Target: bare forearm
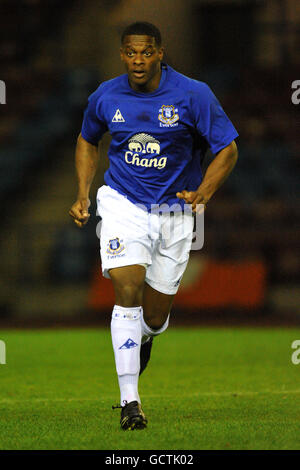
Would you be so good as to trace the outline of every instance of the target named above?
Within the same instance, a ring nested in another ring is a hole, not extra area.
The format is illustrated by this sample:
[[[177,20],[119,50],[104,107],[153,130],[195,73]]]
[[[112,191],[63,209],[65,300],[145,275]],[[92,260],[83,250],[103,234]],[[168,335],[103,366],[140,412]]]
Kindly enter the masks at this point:
[[[97,147],[91,144],[84,140],[80,134],[77,140],[76,150],[75,155],[75,162],[78,185],[78,199],[88,198],[91,185],[97,169],[98,161],[98,151]]]
[[[217,190],[224,182],[227,178],[233,169],[236,163],[238,157],[238,153],[236,145],[234,140],[230,145],[226,147],[218,153],[214,159],[208,167],[202,182],[198,189],[199,192],[204,195],[205,200],[209,200],[212,196]]]

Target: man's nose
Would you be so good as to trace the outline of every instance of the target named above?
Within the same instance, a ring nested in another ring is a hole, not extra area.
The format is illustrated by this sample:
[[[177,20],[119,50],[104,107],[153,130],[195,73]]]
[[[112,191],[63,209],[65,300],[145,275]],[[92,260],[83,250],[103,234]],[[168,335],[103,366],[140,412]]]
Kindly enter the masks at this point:
[[[143,55],[141,54],[136,54],[134,62],[137,65],[144,63],[143,60]]]

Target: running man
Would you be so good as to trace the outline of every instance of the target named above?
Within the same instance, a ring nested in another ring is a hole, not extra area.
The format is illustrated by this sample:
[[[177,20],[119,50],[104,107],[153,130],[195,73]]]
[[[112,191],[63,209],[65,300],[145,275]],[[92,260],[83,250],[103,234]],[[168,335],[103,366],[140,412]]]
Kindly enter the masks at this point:
[[[122,34],[120,54],[127,73],[101,84],[89,98],[76,148],[75,160],[78,183],[78,196],[69,213],[78,227],[83,227],[89,220],[89,192],[96,170],[98,158],[98,144],[104,133],[110,132],[112,139],[108,154],[110,165],[105,174],[105,185],[99,188],[97,195],[97,210],[102,219],[100,242],[103,275],[112,280],[115,296],[115,304],[112,311],[111,334],[120,391],[121,429],[143,429],[147,424],[138,391],[138,379],[149,361],[153,338],[167,330],[173,300],[188,262],[192,242],[193,216],[198,204],[206,204],[232,171],[238,157],[235,139],[238,135],[214,94],[206,84],[184,76],[163,62],[163,50],[160,31],[152,23],[138,22],[128,26]],[[203,178],[201,164],[208,146],[215,155]],[[188,212],[183,209],[187,206],[192,209]],[[159,206],[165,210],[153,210]],[[170,233],[164,238],[162,233]]]

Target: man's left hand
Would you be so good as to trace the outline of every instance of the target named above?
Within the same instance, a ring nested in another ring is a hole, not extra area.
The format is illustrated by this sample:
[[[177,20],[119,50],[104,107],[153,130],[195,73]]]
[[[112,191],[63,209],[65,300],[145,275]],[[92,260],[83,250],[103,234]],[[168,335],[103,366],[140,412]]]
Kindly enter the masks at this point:
[[[191,204],[192,206],[192,211],[196,213],[201,213],[203,209],[202,204],[206,209],[206,205],[208,201],[208,200],[199,190],[195,191],[190,191],[184,190],[180,192],[175,193],[177,194],[176,195],[179,199],[183,199],[187,204]],[[201,205],[201,207],[197,209],[197,205]]]

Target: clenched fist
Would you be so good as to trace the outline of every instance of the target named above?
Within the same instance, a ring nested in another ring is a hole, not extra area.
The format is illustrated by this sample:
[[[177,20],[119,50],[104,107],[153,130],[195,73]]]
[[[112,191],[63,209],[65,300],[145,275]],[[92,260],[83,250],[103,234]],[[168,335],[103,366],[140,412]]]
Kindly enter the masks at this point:
[[[205,208],[207,203],[207,199],[203,196],[203,194],[198,191],[190,191],[184,190],[180,192],[175,193],[177,194],[176,195],[179,199],[183,199],[187,204],[191,204],[192,206],[192,211],[197,213],[201,213],[203,209],[203,205],[205,210]],[[201,205],[200,207],[198,206]]]
[[[84,198],[86,199],[79,199],[74,203],[69,211],[69,214],[73,219],[76,225],[81,228],[87,223],[90,216],[89,212],[88,214],[88,209],[90,205],[91,204],[89,198]]]

